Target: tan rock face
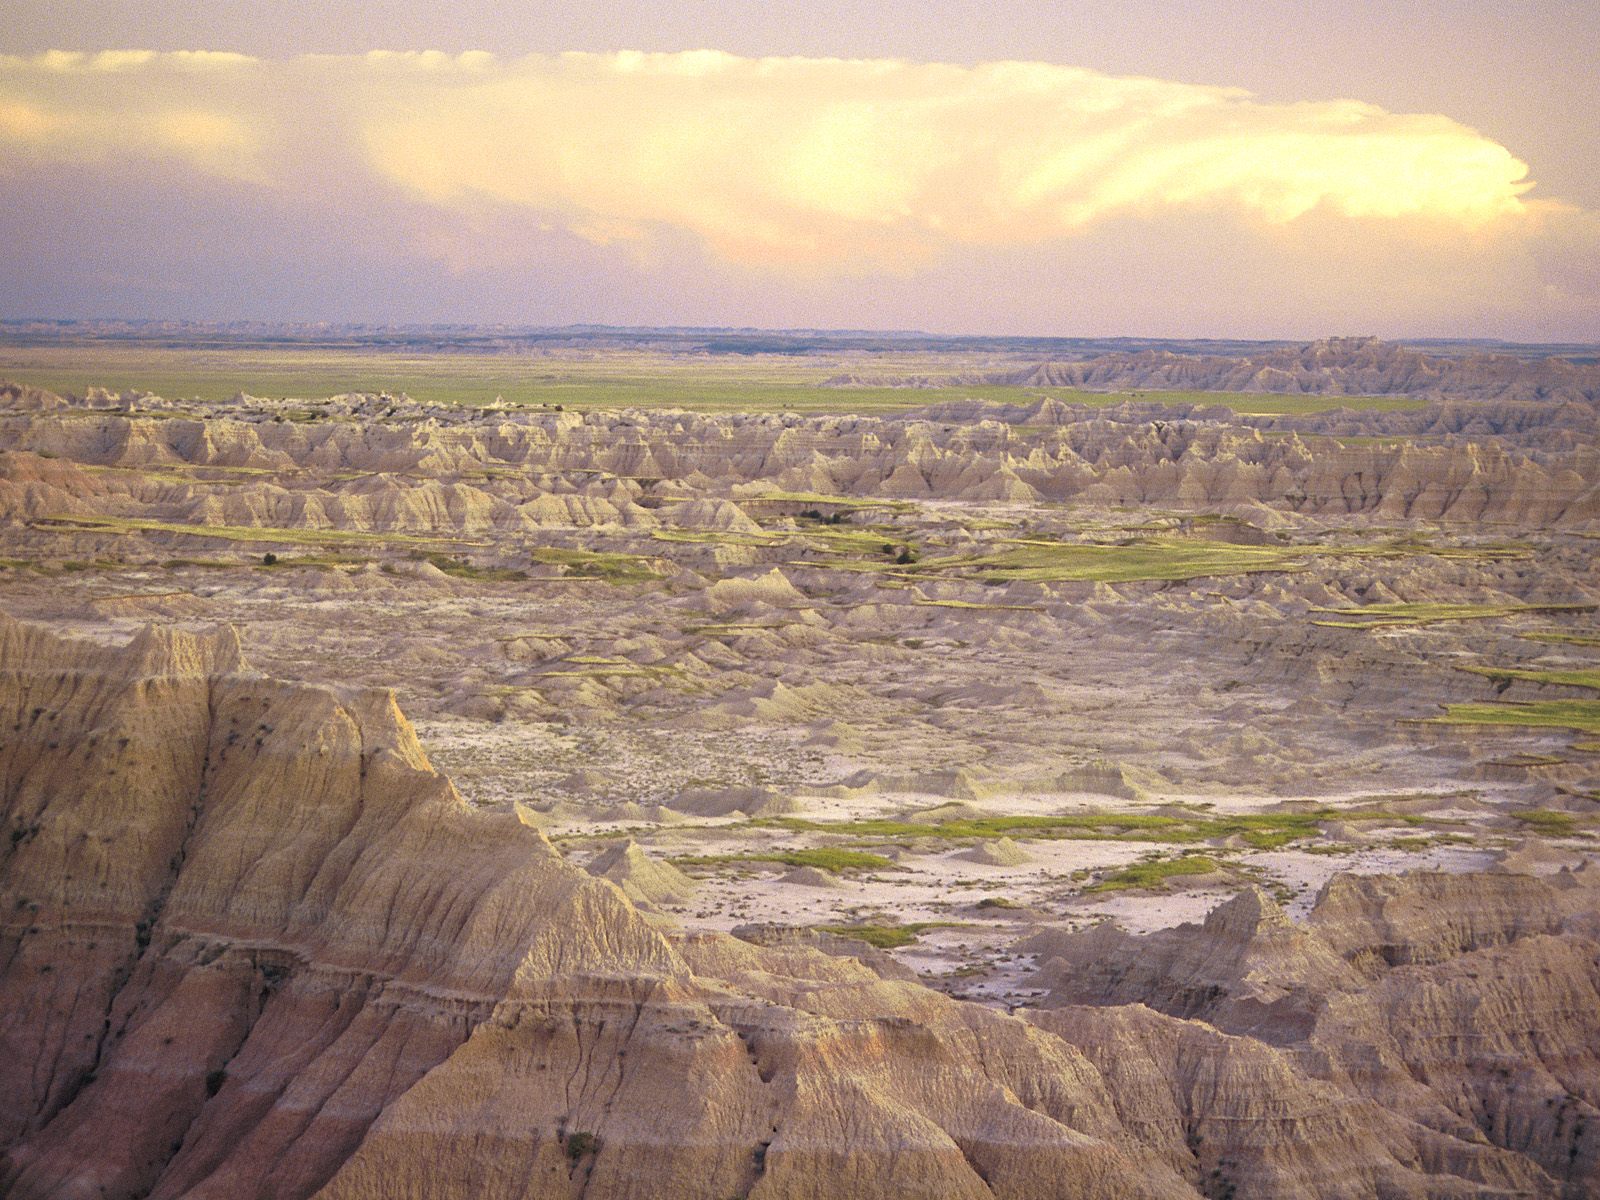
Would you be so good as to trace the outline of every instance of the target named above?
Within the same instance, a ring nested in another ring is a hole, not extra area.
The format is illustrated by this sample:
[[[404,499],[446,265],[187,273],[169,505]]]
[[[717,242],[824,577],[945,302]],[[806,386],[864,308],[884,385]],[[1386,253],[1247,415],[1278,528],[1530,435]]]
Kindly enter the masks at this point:
[[[1214,910],[1206,921],[1137,938],[1105,926],[1080,934],[1039,934],[1028,948],[1041,955],[1043,979],[1054,984],[1039,1023],[1054,1030],[1103,1028],[1113,1005],[1144,1004],[1168,1014],[1202,1017],[1216,1028],[1267,1040],[1291,1052],[1281,1059],[1328,1085],[1369,1098],[1391,1113],[1407,1113],[1442,1136],[1422,1152],[1443,1157],[1463,1176],[1507,1184],[1514,1176],[1539,1195],[1600,1195],[1600,945],[1592,937],[1600,890],[1587,870],[1540,878],[1513,874],[1337,876],[1328,883],[1304,927],[1292,926],[1262,893],[1250,891]],[[1089,1041],[1075,1038],[1104,1069],[1128,1070],[1125,1047],[1097,1055]],[[1319,1090],[1304,1079],[1298,1086],[1312,1096]]]
[[[1424,933],[1410,965],[1367,967],[1362,947],[1402,945],[1371,914],[1396,902],[1347,902],[1340,941],[1286,924],[1262,896],[1240,898],[1202,931],[1223,967],[1174,945],[1146,984],[1124,970],[1118,987],[1156,1000],[1191,995],[1194,981],[1270,1005],[1263,988],[1323,990],[1326,1005],[1296,1004],[1313,1029],[1288,1048],[1134,1005],[1059,1007],[1026,1020],[954,1000],[808,941],[665,935],[612,885],[564,862],[530,823],[470,810],[430,764],[389,696],[284,684],[248,671],[230,635],[146,635],[121,648],[70,642],[2,617],[0,624],[0,1096],[0,1192],[11,1198],[76,1197],[706,1197],[1061,1197],[1595,1195],[1595,946],[1566,928],[1527,930],[1487,916],[1466,934]],[[1593,910],[1593,891],[1575,876],[1553,886],[1564,914]],[[1276,983],[1265,978],[1270,955],[1301,965]]]
[[[1296,513],[1537,526],[1577,526],[1600,519],[1600,459],[1594,454],[1600,389],[1589,366],[1571,387],[1542,374],[1571,372],[1567,363],[1523,364],[1474,403],[1453,398],[1416,412],[1344,412],[1297,418],[1268,435],[1214,407],[1126,404],[1113,409],[1071,409],[1053,400],[1008,408],[965,400],[885,418],[685,414],[680,412],[522,413],[495,425],[469,410],[406,412],[404,422],[379,423],[369,397],[335,397],[327,413],[352,419],[301,425],[235,405],[195,409],[202,419],[132,417],[76,401],[77,419],[63,422],[61,398],[11,385],[0,386],[0,442],[17,452],[0,454],[0,515],[32,518],[88,512],[186,523],[473,537],[565,528],[668,528],[737,535],[761,530],[741,501],[775,492],[1014,503],[1074,501],[1106,505],[1153,504],[1193,509],[1258,505]],[[1349,392],[1413,392],[1460,374],[1459,360],[1432,360],[1439,370],[1394,377],[1341,376],[1314,356],[1299,370]],[[1031,387],[1130,386],[1257,388],[1231,376],[1116,383],[1080,374],[1089,364],[1066,364],[1015,380]],[[248,471],[220,494],[186,473],[201,468]],[[1327,446],[1320,433],[1357,437],[1362,444]],[[1180,358],[1184,373],[1204,366],[1204,359]],[[641,479],[662,490],[645,499]],[[1495,442],[1514,435],[1515,450]]]

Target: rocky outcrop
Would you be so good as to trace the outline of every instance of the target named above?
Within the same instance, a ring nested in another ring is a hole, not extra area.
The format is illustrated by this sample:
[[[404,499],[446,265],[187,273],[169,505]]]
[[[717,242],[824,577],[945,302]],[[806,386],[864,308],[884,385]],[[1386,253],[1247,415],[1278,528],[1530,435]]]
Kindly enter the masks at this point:
[[[427,761],[388,698],[285,685],[244,671],[231,637],[147,636],[120,650],[63,641],[8,620],[0,624],[6,733],[0,764],[5,822],[0,1087],[8,1097],[1,1176],[7,1196],[632,1196],[814,1195],[982,1195],[1048,1196],[1064,1177],[1101,1196],[1183,1196],[1172,1174],[1128,1144],[1097,1097],[1094,1073],[1068,1047],[1002,1016],[967,1007],[814,950],[767,951],[722,937],[674,947],[610,886],[564,864],[525,822],[470,812]],[[1083,1091],[1090,1108],[1038,1111],[1008,1093],[1008,1061]]]
[[[632,841],[626,841],[601,852],[586,866],[590,874],[614,882],[630,900],[647,906],[684,901],[691,897],[696,888],[695,881],[668,862],[654,860]]]
[[[1419,412],[1353,412],[1302,418],[1240,418],[1224,409],[1140,404],[1086,409],[1044,399],[1031,406],[990,406],[974,400],[888,417],[690,414],[681,412],[525,413],[490,418],[474,410],[372,410],[367,397],[328,400],[313,423],[286,421],[247,406],[203,406],[159,419],[73,404],[13,387],[0,394],[0,440],[17,451],[0,457],[0,516],[37,518],[89,510],[105,516],[197,524],[473,537],[595,527],[645,532],[663,526],[748,548],[761,545],[757,518],[792,520],[835,497],[1027,504],[1043,501],[1207,509],[1269,506],[1279,512],[1539,526],[1600,522],[1600,410],[1593,401],[1433,405]]]
[[[1331,338],[1295,346],[1282,346],[1241,356],[1187,353],[1158,349],[1105,353],[1073,361],[1045,361],[1025,368],[971,376],[971,381],[1040,388],[1239,392],[1338,395],[1439,395],[1483,401],[1572,399],[1589,402],[1600,399],[1600,366],[1558,358],[1521,358],[1503,354],[1435,355],[1375,338]],[[892,385],[889,379],[878,379],[877,386]]]
[[[1252,889],[1214,910],[1205,921],[1137,938],[1105,925],[1080,934],[1041,933],[1023,946],[1041,957],[1040,977],[1052,986],[1044,1007],[1069,1015],[1044,1022],[1049,1028],[1097,1028],[1114,1018],[1096,1015],[1136,1003],[1173,1016],[1202,1017],[1210,1028],[1263,1040],[1290,1051],[1290,1061],[1322,1084],[1369,1097],[1388,1111],[1409,1113],[1444,1137],[1512,1152],[1550,1177],[1535,1193],[1567,1196],[1600,1196],[1600,944],[1595,939],[1600,881],[1589,869],[1539,878],[1508,873],[1333,877],[1304,925],[1293,925],[1264,894]],[[1481,1165],[1486,1183],[1510,1161],[1491,1155]]]
[[[619,889],[563,861],[523,815],[471,810],[435,771],[388,694],[291,685],[249,671],[231,634],[147,633],[120,647],[73,641],[0,617],[0,1095],[0,1190],[9,1197],[570,1197],[954,1197],[1443,1196],[1593,1193],[1593,947],[1564,933],[1503,937],[1476,925],[1471,948],[1433,967],[1394,967],[1363,991],[1342,954],[1307,955],[1300,977],[1336,988],[1307,1050],[1290,1052],[1139,1007],[1056,1008],[1029,1021],[942,996],[867,958],[841,956],[816,936],[675,934],[638,913]],[[1236,965],[1209,970],[1220,986],[1251,975],[1251,945],[1293,938],[1254,895],[1208,926]],[[1325,1034],[1335,1020],[1383,1032],[1363,1062],[1355,1034]],[[1373,922],[1348,917],[1348,945],[1374,945]],[[1502,1087],[1491,1063],[1539,1086]],[[1407,1083],[1389,1061],[1424,1071]],[[1402,971],[1434,972],[1403,987]]]

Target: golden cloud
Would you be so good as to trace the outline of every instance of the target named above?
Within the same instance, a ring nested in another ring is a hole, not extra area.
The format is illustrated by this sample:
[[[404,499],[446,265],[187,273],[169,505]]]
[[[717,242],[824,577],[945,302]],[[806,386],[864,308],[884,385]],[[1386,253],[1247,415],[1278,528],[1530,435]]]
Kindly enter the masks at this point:
[[[0,59],[0,148],[75,162],[134,156],[176,157],[210,174],[293,187],[354,172],[429,206],[464,213],[503,209],[596,243],[651,243],[660,233],[689,234],[726,261],[818,273],[912,267],[957,246],[1020,247],[1067,240],[1110,218],[1224,212],[1267,226],[1286,226],[1314,214],[1358,221],[1425,220],[1474,229],[1526,212],[1527,167],[1497,142],[1443,116],[1394,114],[1357,101],[1269,104],[1244,92],[1035,63],[948,64],[796,58],[750,59],[715,52],[575,54],[503,60],[487,54],[391,53],[269,62],[232,55],[127,52]],[[312,161],[336,149],[361,161]]]

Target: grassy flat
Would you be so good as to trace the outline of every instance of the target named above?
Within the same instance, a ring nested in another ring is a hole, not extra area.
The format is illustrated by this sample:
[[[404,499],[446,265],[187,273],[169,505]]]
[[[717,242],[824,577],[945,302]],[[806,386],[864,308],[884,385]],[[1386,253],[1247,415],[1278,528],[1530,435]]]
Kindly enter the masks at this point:
[[[546,565],[557,565],[566,568],[569,577],[594,579],[616,584],[646,582],[660,578],[660,574],[654,567],[651,560],[642,556],[623,553],[596,552],[578,549],[542,546],[533,548],[528,552],[533,562]]]
[[[1475,666],[1464,666],[1461,670],[1499,680],[1512,680],[1589,689],[1600,691],[1600,668],[1569,670],[1553,669],[1521,669]]]
[[[1254,849],[1270,849],[1320,835],[1320,823],[1331,820],[1414,825],[1420,819],[1373,808],[1338,809],[1329,807],[1296,812],[1179,816],[1163,813],[1089,812],[1060,815],[1002,815],[926,822],[888,818],[870,818],[826,822],[792,817],[762,818],[752,825],[885,841],[907,841],[929,838],[964,841],[1000,838],[1106,840],[1181,843],[1236,837]]]
[[[892,869],[895,865],[892,860],[882,855],[863,851],[828,847],[792,850],[760,851],[720,855],[681,856],[670,859],[673,864],[682,867],[711,867],[746,863],[769,862],[796,867],[813,867],[832,872]]]
[[[235,348],[189,349],[84,345],[13,349],[5,377],[61,393],[83,394],[91,386],[149,391],[169,399],[188,398],[223,401],[240,392],[271,398],[319,398],[348,392],[401,393],[428,403],[509,409],[560,405],[567,409],[642,407],[679,408],[708,412],[895,413],[952,400],[975,399],[998,404],[1031,405],[1048,395],[1068,404],[1102,407],[1131,402],[1177,406],[1226,406],[1244,415],[1303,415],[1347,408],[1391,412],[1425,407],[1424,401],[1402,396],[1349,397],[1182,391],[1085,392],[1067,388],[1029,388],[1001,385],[960,385],[925,387],[823,387],[844,365],[838,360],[762,354],[685,359],[652,352],[619,352],[532,359],[511,354],[386,352],[377,350]],[[311,419],[309,411],[290,418]]]
[[[1469,703],[1448,705],[1444,715],[1430,720],[1431,724],[1504,726],[1575,730],[1584,733],[1600,734],[1600,700],[1551,700],[1522,703]]]
[[[1151,888],[1160,886],[1172,879],[1187,876],[1207,875],[1220,870],[1220,863],[1207,855],[1186,855],[1175,859],[1160,859],[1135,864],[1112,873],[1084,890],[1089,893]]]
[[[1537,631],[1520,634],[1523,639],[1549,644],[1570,645],[1584,647],[1600,647],[1600,636],[1575,634],[1550,631]]]
[[[928,921],[894,925],[875,924],[823,925],[814,927],[819,931],[862,941],[880,949],[896,949],[915,943],[921,934],[929,929],[962,927],[964,922]]]
[[[1372,604],[1354,608],[1338,608],[1318,607],[1310,611],[1337,615],[1351,620],[1314,620],[1311,624],[1336,628],[1366,629],[1405,626],[1418,626],[1440,622],[1499,618],[1530,613],[1575,612],[1593,612],[1597,606],[1592,604],[1563,604],[1541,605],[1514,603],[1484,604],[1462,604],[1398,602]]]
[[[38,527],[73,532],[121,534],[155,532],[183,536],[251,543],[329,545],[377,545],[420,546],[450,544],[481,545],[461,538],[349,530],[186,524],[145,519],[80,515],[53,515],[34,519],[31,523]]]
[[[1527,809],[1512,812],[1511,816],[1521,823],[1540,833],[1550,836],[1570,836],[1578,832],[1578,822],[1576,817],[1569,813],[1545,809]]]
[[[1256,547],[1194,540],[1156,538],[1118,545],[1031,542],[1015,544],[995,553],[974,558],[928,560],[905,568],[918,573],[955,571],[993,582],[1103,582],[1178,581],[1202,577],[1266,571],[1299,570],[1305,557],[1304,551],[1286,547]]]

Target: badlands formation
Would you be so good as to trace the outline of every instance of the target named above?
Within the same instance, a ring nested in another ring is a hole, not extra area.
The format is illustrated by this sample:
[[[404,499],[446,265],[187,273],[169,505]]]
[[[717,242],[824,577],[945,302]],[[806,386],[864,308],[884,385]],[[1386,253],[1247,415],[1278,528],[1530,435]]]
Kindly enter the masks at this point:
[[[1069,364],[1038,364],[1029,404],[940,401],[878,417],[434,406],[391,395],[202,401],[0,388],[0,1196],[13,1197],[705,1197],[1600,1197],[1600,575],[1600,412],[1591,368],[1545,363],[1497,391],[1423,355],[1423,405],[1345,404],[1288,416],[1140,397],[1091,407],[1048,394]],[[1290,354],[1308,378],[1261,390],[1345,394],[1389,348],[1337,343]]]

